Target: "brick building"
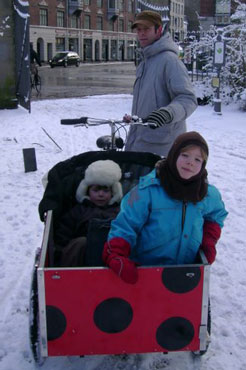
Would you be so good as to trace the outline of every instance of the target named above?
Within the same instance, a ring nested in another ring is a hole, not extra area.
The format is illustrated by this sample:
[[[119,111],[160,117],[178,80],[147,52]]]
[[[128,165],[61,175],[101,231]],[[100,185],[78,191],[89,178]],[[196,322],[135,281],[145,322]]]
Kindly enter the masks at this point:
[[[233,13],[236,7],[236,4],[234,0],[185,0],[185,15],[187,16],[188,26],[188,33],[196,35],[207,32],[211,25],[214,25],[218,27],[223,27],[230,24],[230,17]],[[242,3],[246,3],[246,0],[241,0]]]
[[[29,0],[30,22],[30,41],[38,52],[42,61],[48,61],[57,52],[63,50],[72,50],[77,52],[83,61],[131,60],[134,60],[134,48],[136,44],[136,35],[132,33],[131,28],[136,12],[134,0]]]

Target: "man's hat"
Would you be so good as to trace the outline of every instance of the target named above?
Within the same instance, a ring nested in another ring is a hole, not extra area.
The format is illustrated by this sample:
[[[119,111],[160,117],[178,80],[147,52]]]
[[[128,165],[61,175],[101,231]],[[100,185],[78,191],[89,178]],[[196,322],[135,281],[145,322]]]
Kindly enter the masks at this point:
[[[138,14],[137,15],[135,20],[132,26],[132,30],[133,29],[139,24],[149,27],[154,25],[161,26],[163,25],[161,15],[158,13],[154,11],[150,11],[146,10]]]

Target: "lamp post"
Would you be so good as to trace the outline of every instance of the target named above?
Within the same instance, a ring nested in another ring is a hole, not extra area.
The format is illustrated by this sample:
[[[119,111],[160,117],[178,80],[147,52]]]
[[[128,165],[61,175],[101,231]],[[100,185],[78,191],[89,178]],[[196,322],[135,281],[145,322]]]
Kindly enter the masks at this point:
[[[221,109],[220,88],[220,74],[221,68],[225,63],[225,43],[222,38],[221,33],[219,33],[214,44],[214,55],[213,64],[217,69],[217,78],[212,79],[212,86],[217,88],[216,89],[216,96],[214,99],[214,111],[218,114],[222,115]]]

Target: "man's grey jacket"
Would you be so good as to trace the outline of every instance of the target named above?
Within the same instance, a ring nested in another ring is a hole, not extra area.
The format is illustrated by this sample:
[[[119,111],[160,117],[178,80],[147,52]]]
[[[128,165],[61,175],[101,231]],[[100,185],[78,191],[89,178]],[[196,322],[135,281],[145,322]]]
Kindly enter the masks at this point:
[[[136,80],[134,85],[133,96],[132,114],[142,118],[147,118],[150,113],[160,108],[164,108],[171,114],[172,122],[154,130],[148,127],[134,126],[130,127],[125,150],[132,151],[150,152],[158,154],[162,156],[166,156],[176,137],[182,133],[186,132],[186,124],[185,119],[191,115],[197,106],[197,102],[186,67],[178,57],[178,49],[175,43],[173,42],[169,33],[165,33],[160,39],[142,49],[142,60],[137,68],[136,75]]]

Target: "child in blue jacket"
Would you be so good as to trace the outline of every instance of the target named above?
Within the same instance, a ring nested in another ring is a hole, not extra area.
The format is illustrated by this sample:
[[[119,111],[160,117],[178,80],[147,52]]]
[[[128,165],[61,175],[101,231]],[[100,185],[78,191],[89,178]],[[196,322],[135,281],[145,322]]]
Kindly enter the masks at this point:
[[[136,265],[165,265],[194,263],[199,247],[203,250],[210,265],[215,260],[216,252],[215,246],[220,236],[224,220],[228,214],[225,208],[219,192],[215,186],[208,184],[207,179],[207,172],[205,168],[209,152],[207,143],[198,132],[188,132],[179,136],[175,141],[166,159],[160,162],[159,167],[140,179],[139,184],[128,193],[122,200],[120,213],[112,223],[107,242],[105,244],[103,254],[103,260],[109,267],[125,281],[129,283],[135,283],[138,277]]]

